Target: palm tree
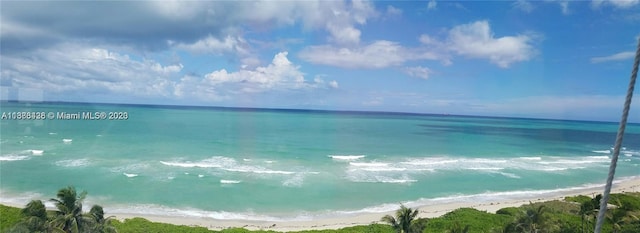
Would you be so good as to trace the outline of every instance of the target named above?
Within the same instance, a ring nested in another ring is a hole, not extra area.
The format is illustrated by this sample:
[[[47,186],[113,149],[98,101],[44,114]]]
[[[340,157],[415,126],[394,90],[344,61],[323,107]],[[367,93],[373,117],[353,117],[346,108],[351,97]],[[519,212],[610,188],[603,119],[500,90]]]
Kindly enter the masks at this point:
[[[41,200],[33,200],[27,204],[25,208],[21,210],[22,215],[24,216],[23,223],[30,231],[35,232],[44,232],[46,227],[45,226],[47,219],[47,215],[45,207]]]
[[[82,213],[82,203],[87,193],[85,192],[78,194],[73,186],[69,186],[59,190],[57,194],[57,199],[54,198],[49,201],[53,201],[58,210],[54,212],[55,217],[52,222],[54,226],[59,228],[68,233],[81,233],[88,221]]]
[[[41,200],[32,200],[20,211],[23,216],[22,220],[13,228],[8,232],[47,232],[47,215],[45,207]]]
[[[32,200],[20,211],[23,217],[20,222],[7,232],[20,233],[24,232],[33,233],[35,232],[40,233],[47,233],[51,232],[64,233],[62,229],[53,227],[48,221],[46,209],[42,201],[38,200]]]
[[[390,224],[394,230],[398,233],[413,233],[422,232],[424,227],[419,225],[414,222],[418,214],[418,210],[413,210],[401,204],[400,209],[395,212],[395,217],[388,215],[384,216],[381,220]]]
[[[529,208],[524,212],[524,216],[521,217],[518,222],[515,228],[523,232],[534,233],[541,232],[545,232],[545,228],[546,228],[545,224],[546,220],[545,215],[546,209],[544,205],[541,205],[537,208]]]
[[[104,216],[104,213],[103,208],[99,205],[93,205],[88,214],[89,219],[91,219],[93,226],[91,230],[91,232],[102,233],[106,233],[117,232],[113,226],[111,226],[112,217],[107,217],[105,220]]]

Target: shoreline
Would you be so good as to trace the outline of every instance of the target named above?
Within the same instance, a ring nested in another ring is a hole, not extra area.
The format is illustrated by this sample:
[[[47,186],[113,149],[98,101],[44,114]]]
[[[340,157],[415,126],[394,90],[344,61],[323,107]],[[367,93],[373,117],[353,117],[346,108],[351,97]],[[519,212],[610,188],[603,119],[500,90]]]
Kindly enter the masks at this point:
[[[228,228],[244,228],[250,230],[271,230],[285,232],[291,231],[335,229],[361,225],[367,225],[373,223],[379,223],[381,218],[385,215],[389,214],[393,215],[395,211],[379,213],[364,213],[351,216],[344,216],[321,219],[298,221],[262,221],[240,220],[223,220],[207,218],[175,217],[147,215],[114,214],[118,220],[123,220],[128,218],[141,217],[151,221],[181,225],[205,227],[212,230],[220,230]],[[411,208],[419,208],[419,218],[430,218],[439,217],[447,213],[460,208],[473,208],[482,211],[493,213],[500,209],[508,207],[518,207],[530,203],[543,202],[557,200],[562,200],[566,197],[579,195],[594,196],[603,192],[604,185],[600,186],[558,192],[553,192],[536,197],[521,199],[506,199],[499,201],[469,202],[471,201],[461,202],[441,203],[430,205],[423,205]],[[613,185],[611,193],[640,192],[640,177],[633,177],[619,181],[616,181]]]
[[[212,230],[220,230],[228,228],[244,228],[250,230],[271,230],[283,232],[293,231],[334,229],[375,223],[379,223],[383,215],[394,214],[395,210],[386,212],[374,213],[355,213],[344,216],[337,216],[317,218],[306,220],[276,220],[272,221],[260,220],[245,220],[239,219],[227,220],[204,217],[172,216],[145,214],[117,213],[111,214],[107,212],[107,216],[113,216],[120,221],[138,217],[144,218],[150,221],[180,225],[205,227]],[[519,197],[508,198],[496,196],[478,201],[484,194],[479,194],[464,196],[445,201],[439,202],[434,199],[433,204],[419,204],[403,203],[413,209],[419,209],[419,218],[430,218],[439,217],[447,213],[460,208],[472,208],[493,213],[500,209],[508,207],[518,207],[529,203],[543,202],[557,200],[562,200],[566,197],[571,196],[584,195],[592,197],[603,192],[604,185],[585,186],[556,190],[544,190],[536,194],[524,194]],[[612,193],[640,192],[640,176],[634,176],[615,181],[612,188]],[[2,201],[2,204],[20,208],[25,207]]]

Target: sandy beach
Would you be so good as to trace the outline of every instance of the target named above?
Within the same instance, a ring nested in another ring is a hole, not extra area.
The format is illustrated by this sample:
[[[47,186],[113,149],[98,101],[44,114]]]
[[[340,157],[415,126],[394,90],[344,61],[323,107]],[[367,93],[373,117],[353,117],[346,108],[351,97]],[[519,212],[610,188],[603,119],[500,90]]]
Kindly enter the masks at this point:
[[[206,218],[195,218],[142,215],[115,214],[116,218],[120,220],[137,217],[142,217],[155,222],[161,222],[182,225],[206,227],[210,229],[217,230],[228,228],[240,227],[252,230],[261,229],[280,231],[284,232],[306,230],[337,229],[352,226],[361,225],[365,225],[379,221],[381,217],[387,214],[393,214],[393,212],[386,213],[374,213],[362,214],[351,216],[344,216],[333,218],[326,218],[307,221],[256,221],[234,220],[221,220]],[[498,210],[507,207],[516,207],[533,202],[542,202],[554,200],[561,200],[565,197],[570,196],[582,195],[593,196],[603,192],[603,186],[599,187],[593,187],[560,192],[554,192],[547,194],[543,194],[538,197],[518,200],[511,200],[480,202],[476,203],[466,202],[444,203],[425,206],[418,206],[420,213],[419,217],[426,218],[438,217],[458,208],[468,207],[487,212],[494,213]],[[613,185],[612,193],[636,192],[640,192],[640,177],[633,178],[617,182]]]

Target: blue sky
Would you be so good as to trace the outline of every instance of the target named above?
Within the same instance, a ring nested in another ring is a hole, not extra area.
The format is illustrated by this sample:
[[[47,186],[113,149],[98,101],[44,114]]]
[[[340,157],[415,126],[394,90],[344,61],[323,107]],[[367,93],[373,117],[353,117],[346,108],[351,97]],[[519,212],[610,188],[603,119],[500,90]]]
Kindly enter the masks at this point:
[[[619,121],[640,29],[640,0],[598,1],[247,1],[99,1],[1,1],[1,99],[251,107],[381,111]],[[640,99],[634,98],[630,120],[640,123]]]

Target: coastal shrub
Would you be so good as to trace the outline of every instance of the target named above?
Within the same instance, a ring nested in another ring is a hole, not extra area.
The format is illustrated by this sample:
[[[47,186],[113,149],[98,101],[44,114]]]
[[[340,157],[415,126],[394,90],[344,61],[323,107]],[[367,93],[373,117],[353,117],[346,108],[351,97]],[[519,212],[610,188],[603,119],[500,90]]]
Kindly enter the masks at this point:
[[[436,233],[447,232],[456,227],[456,225],[460,225],[464,226],[469,225],[469,232],[490,232],[495,229],[502,228],[513,219],[511,216],[488,213],[485,211],[481,211],[471,208],[460,208],[437,218],[430,219],[427,224],[426,230],[423,232],[431,232]]]
[[[587,201],[590,201],[592,198],[585,195],[579,195],[577,196],[565,197],[564,200],[568,202],[583,203]]]
[[[618,200],[622,206],[623,206],[629,210],[635,210],[640,211],[640,197],[631,195],[623,194],[611,194],[609,201],[610,204],[617,205]]]
[[[500,209],[495,213],[500,215],[517,216],[520,212],[521,210],[517,207],[507,207]]]
[[[640,232],[640,220],[638,220],[636,221],[625,225],[620,229],[619,233],[636,233]]]

